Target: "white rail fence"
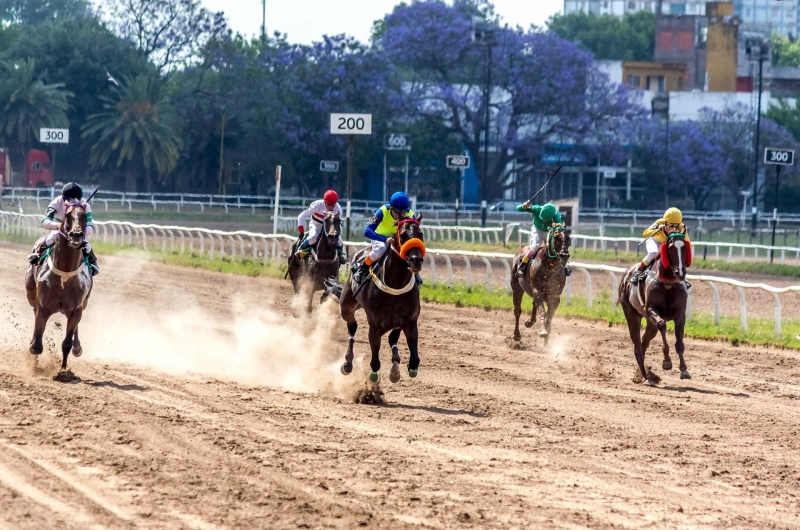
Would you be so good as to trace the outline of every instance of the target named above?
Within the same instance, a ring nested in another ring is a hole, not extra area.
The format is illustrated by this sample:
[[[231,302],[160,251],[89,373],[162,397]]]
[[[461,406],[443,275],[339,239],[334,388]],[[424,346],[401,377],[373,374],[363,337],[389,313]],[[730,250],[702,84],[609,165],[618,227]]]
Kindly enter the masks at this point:
[[[209,229],[112,221],[98,221],[94,223],[97,231],[94,238],[110,244],[182,254],[189,253],[214,259],[227,257],[232,261],[251,259],[257,263],[284,262],[294,238],[284,234],[264,234],[245,231],[228,232]],[[426,249],[430,256],[444,260],[446,279],[440,278],[435,259],[429,260],[430,270],[428,281],[433,285],[445,283],[452,289],[456,284],[454,269],[463,262],[465,287],[473,287],[473,263],[481,263],[486,275],[485,288],[491,292],[494,288],[492,263],[502,266],[505,278],[504,286],[506,293],[511,291],[513,254],[434,249]],[[728,278],[704,275],[687,275],[688,280],[703,282],[713,292],[714,321],[716,326],[720,326],[721,308],[719,285],[725,285],[737,290],[740,303],[740,326],[744,333],[748,333],[748,319],[746,290],[761,290],[771,294],[774,301],[774,328],[776,337],[781,335],[782,294],[800,294],[800,285],[780,288],[761,283],[748,283]],[[570,262],[570,266],[582,275],[585,281],[587,307],[592,308],[594,296],[591,271],[608,274],[611,280],[611,299],[616,312],[618,284],[626,269],[608,265]],[[40,217],[0,211],[0,233],[33,237],[43,233],[39,228]],[[571,305],[573,294],[572,277],[568,277],[564,293],[565,303]],[[348,247],[358,249],[366,247],[364,242],[345,242]],[[693,315],[691,293],[687,310],[687,318],[691,320]]]

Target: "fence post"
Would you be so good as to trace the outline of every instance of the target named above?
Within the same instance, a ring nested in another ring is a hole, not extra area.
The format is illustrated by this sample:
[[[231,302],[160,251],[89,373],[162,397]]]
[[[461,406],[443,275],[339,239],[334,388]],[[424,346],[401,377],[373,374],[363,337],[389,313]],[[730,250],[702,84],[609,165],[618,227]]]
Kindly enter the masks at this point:
[[[612,281],[612,294],[611,292],[612,300],[612,306],[613,312],[617,312],[618,292],[618,280],[616,274],[612,271],[608,271]]]
[[[746,296],[745,292],[743,288],[736,286],[740,296],[740,306],[741,328],[746,335],[748,333],[747,312],[747,307]]]
[[[781,334],[781,302],[778,293],[772,292],[775,304],[775,335],[778,339]]]
[[[482,261],[483,261],[486,267],[487,271],[487,292],[491,292],[492,290],[492,270],[491,265],[487,257],[482,257]]]
[[[449,287],[452,290],[454,286],[453,269],[451,260],[448,254],[444,254],[444,257],[446,262],[448,275]]]
[[[590,309],[592,308],[592,300],[593,296],[592,291],[592,281],[590,273],[585,269],[581,267],[578,267],[584,275],[586,281],[587,287],[587,308]]]
[[[467,289],[471,288],[472,281],[471,274],[471,265],[469,257],[465,255],[464,258],[466,269],[465,273],[466,285]]]

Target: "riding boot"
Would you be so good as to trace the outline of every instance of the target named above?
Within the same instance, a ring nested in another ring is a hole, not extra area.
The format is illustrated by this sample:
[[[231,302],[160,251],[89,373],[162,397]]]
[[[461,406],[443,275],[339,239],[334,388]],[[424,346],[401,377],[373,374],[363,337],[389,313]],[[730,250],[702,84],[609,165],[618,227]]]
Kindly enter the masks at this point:
[[[527,272],[530,262],[527,262],[523,260],[524,261],[520,261],[516,274],[517,277],[524,277]]]
[[[346,265],[348,262],[347,257],[344,252],[343,248],[341,246],[337,246],[336,248],[339,259],[340,265]]]
[[[647,265],[641,263],[638,268],[631,276],[629,280],[630,283],[635,286],[638,285],[639,281],[646,277],[646,271]]]
[[[356,271],[353,276],[353,279],[356,284],[359,285],[365,280],[368,275],[370,266],[365,263],[361,263]]]
[[[297,249],[296,254],[300,259],[305,259],[308,255],[311,250],[311,246],[308,241],[308,238],[305,238]]]
[[[33,253],[28,256],[28,262],[33,265],[36,265],[41,259],[46,250],[51,246],[47,245],[44,241],[35,250]]]
[[[84,254],[88,260],[92,276],[97,276],[100,271],[96,256],[94,252],[92,247],[87,242],[84,246]]]

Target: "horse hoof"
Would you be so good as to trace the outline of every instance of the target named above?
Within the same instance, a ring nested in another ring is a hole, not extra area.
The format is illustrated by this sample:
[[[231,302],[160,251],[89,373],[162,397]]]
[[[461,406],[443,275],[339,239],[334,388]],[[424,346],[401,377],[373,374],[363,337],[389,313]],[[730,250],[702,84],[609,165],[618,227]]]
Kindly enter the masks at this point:
[[[369,378],[370,382],[374,383],[378,383],[380,378],[379,374],[375,372],[372,372],[369,374]]]
[[[539,337],[545,338],[549,336],[549,334],[546,330],[543,330],[539,333]]]
[[[533,327],[534,323],[535,322],[529,321],[527,322],[525,322],[525,324],[526,328],[530,328]]]
[[[408,372],[410,378],[416,378],[418,375],[418,369],[409,369]]]
[[[392,367],[390,371],[389,379],[391,383],[395,384],[399,382],[401,378],[401,374],[399,366],[400,366],[398,362],[393,362]]]
[[[33,346],[32,345],[29,349],[29,353],[33,355],[38,355],[42,354],[43,350],[43,346],[42,348],[37,348]]]
[[[663,361],[662,365],[662,369],[666,371],[671,370],[673,366],[671,361]]]
[[[73,348],[71,354],[75,357],[77,358],[81,356],[82,354],[82,348],[78,347],[79,348]]]
[[[520,341],[521,339],[521,335],[519,332],[515,332],[513,338],[516,341]]]
[[[645,380],[645,382],[646,386],[655,387],[656,385],[656,383],[649,379]]]
[[[688,371],[681,371],[680,378],[681,379],[691,379],[691,376]]]
[[[350,363],[344,362],[346,363],[343,363],[340,370],[341,370],[342,375],[348,375],[352,372],[353,368],[353,367],[352,363]]]
[[[82,381],[79,377],[74,375],[69,369],[61,369],[53,378],[54,381],[65,383],[76,383]]]

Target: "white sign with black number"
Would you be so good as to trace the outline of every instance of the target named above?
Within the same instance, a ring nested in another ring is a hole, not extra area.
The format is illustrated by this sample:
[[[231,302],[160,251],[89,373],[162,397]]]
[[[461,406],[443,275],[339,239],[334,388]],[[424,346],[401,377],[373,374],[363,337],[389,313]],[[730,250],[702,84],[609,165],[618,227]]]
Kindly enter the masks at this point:
[[[411,141],[409,135],[403,134],[390,134],[385,136],[384,141],[384,150],[396,150],[407,151],[411,150]]]
[[[40,142],[45,143],[56,143],[69,144],[69,129],[63,129],[41,128],[40,131]]]
[[[765,148],[765,154],[764,163],[767,164],[773,165],[792,166],[794,159],[794,150],[789,149],[769,148]]]
[[[322,160],[320,163],[320,171],[327,172],[338,172],[339,168],[339,161],[330,161]]]
[[[454,169],[466,169],[470,167],[470,157],[466,155],[447,155],[446,160],[446,167]]]
[[[342,135],[372,135],[372,114],[367,114],[330,113],[330,133]]]
[[[608,179],[615,178],[616,176],[616,171],[612,170],[605,170],[603,173],[604,178]]]

